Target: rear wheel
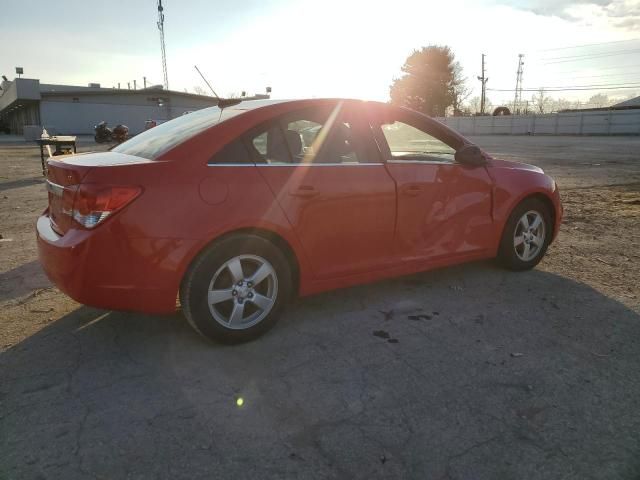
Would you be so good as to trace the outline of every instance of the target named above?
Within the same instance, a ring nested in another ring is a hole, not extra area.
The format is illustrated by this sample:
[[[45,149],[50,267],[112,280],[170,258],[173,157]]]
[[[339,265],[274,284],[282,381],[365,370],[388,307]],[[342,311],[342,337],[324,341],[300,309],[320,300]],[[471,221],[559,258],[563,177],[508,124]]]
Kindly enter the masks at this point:
[[[535,267],[541,260],[545,254],[552,237],[552,218],[548,206],[537,198],[530,198],[523,201],[514,209],[506,224],[500,244],[498,259],[503,266],[512,270],[526,270]]]
[[[275,324],[284,304],[290,295],[292,286],[290,267],[286,258],[280,250],[264,238],[252,235],[240,235],[229,237],[216,243],[199,256],[185,276],[180,294],[181,303],[185,316],[194,329],[209,339],[225,343],[237,343],[253,339],[264,333]]]

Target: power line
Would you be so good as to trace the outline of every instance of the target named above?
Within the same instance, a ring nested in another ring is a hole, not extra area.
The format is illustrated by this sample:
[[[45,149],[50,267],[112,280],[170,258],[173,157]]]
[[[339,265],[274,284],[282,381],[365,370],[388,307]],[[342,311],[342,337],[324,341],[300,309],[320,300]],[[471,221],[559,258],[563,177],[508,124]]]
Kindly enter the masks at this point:
[[[596,69],[599,71],[603,71],[623,69],[630,68],[640,67],[640,64],[635,64],[631,65],[624,65],[608,67],[596,67],[598,68],[590,67],[584,67],[577,69],[565,71],[556,71],[550,70],[555,74],[566,74],[578,72],[583,72],[586,70],[590,70]]]
[[[621,86],[636,85],[640,85],[640,82],[613,82],[615,83],[599,84],[575,85],[563,86],[559,86],[537,87],[540,88],[571,88],[594,87],[610,87]]]
[[[568,57],[558,57],[555,59],[545,59],[548,60],[557,60],[555,61],[547,62],[543,62],[544,65],[556,64],[560,63],[575,62],[585,60],[595,59],[613,56],[620,55],[635,53],[640,53],[640,49],[633,49],[635,50],[630,50],[597,54],[587,55]],[[557,59],[567,58],[567,60],[559,60]]]
[[[570,49],[586,47],[597,46],[607,45],[611,44],[626,43],[631,42],[640,41],[640,37],[635,39],[613,41],[596,43],[586,44],[571,46],[536,50],[539,51],[553,51]]]
[[[610,87],[636,85],[640,86],[640,82],[619,82],[617,83],[595,84],[576,85],[554,86],[539,86],[535,88],[538,89],[542,88],[546,89],[548,88],[551,89],[572,88],[595,87]],[[512,91],[514,90],[508,89]]]
[[[619,54],[623,54],[629,52],[637,52],[639,49],[632,49],[628,50],[621,50],[610,52],[596,52],[588,54],[584,54],[564,56],[563,57],[541,58],[541,60],[555,60],[575,58],[580,58],[596,56],[605,56]]]
[[[636,71],[624,73],[616,74],[595,75],[587,76],[572,76],[573,79],[584,78],[596,78],[615,77],[619,77],[632,75],[635,76],[640,76],[640,70],[636,70]]]
[[[537,92],[543,90],[546,92],[578,91],[608,90],[636,89],[640,89],[640,84],[632,86],[602,87],[585,88],[581,87],[558,88],[550,87],[543,87],[528,89],[524,89],[521,91],[532,92]],[[495,89],[489,88],[488,91],[505,92],[514,92],[514,89]]]
[[[541,89],[564,89],[575,88],[598,87],[610,87],[633,86],[640,86],[640,82],[618,82],[616,83],[593,84],[577,85],[553,86],[539,86],[535,87],[536,90]],[[515,91],[512,89],[499,89],[505,91]],[[489,89],[492,90],[497,90],[495,89]]]

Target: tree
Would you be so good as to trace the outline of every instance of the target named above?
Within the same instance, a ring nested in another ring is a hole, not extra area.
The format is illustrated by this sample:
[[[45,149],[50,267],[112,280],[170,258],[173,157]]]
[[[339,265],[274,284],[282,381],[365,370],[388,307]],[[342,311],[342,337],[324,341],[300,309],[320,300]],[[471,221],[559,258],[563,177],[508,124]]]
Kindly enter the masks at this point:
[[[453,65],[452,92],[452,101],[453,115],[457,116],[462,114],[464,109],[463,105],[472,93],[472,91],[466,84],[467,79],[463,74],[463,70],[459,62],[456,61]]]
[[[196,94],[206,96],[212,96],[209,94],[211,93],[207,91],[202,87],[198,85],[196,85],[193,90]]]
[[[390,88],[391,102],[396,105],[405,106],[432,116],[443,116],[447,108],[457,102],[456,107],[460,105],[462,97],[465,93],[462,87],[464,83],[459,66],[457,77],[455,72],[456,66],[454,56],[448,46],[428,46],[412,52],[405,62],[402,68],[403,76],[395,80]]]
[[[570,101],[563,98],[560,98],[553,101],[553,110],[558,112],[564,110],[570,109],[571,107],[571,103]]]
[[[480,109],[481,101],[480,97],[476,96],[475,96],[468,102],[468,107],[472,113],[476,114],[479,113]]]
[[[538,91],[538,95],[533,95],[532,100],[535,110],[540,114],[544,114],[546,110],[548,110],[550,106],[551,101],[550,97],[546,96],[544,88],[540,88]]]
[[[480,114],[481,106],[481,101],[480,97],[476,96],[469,101],[467,108],[470,112],[476,115]],[[493,105],[491,101],[485,96],[485,112],[490,111]]]
[[[590,97],[588,103],[589,107],[594,108],[600,108],[610,106],[611,102],[609,98],[606,94],[597,94]]]

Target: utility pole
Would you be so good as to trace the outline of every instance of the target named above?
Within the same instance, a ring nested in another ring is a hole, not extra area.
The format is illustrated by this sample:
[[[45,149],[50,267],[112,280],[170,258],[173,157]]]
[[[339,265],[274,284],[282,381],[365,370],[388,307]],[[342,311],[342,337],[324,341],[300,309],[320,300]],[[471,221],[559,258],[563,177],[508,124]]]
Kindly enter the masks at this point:
[[[147,87],[147,80],[145,75],[143,78],[144,89],[148,88]]]
[[[522,92],[523,84],[522,82],[524,61],[523,60],[524,54],[519,54],[516,85],[515,90],[515,94],[513,108],[513,113],[519,114],[520,112],[522,101]]]
[[[161,47],[162,59],[162,65],[164,81],[164,85],[165,91],[169,89],[167,68],[166,57],[165,40],[164,35],[164,15],[163,11],[162,0],[158,0],[158,20],[157,24],[160,34]]]
[[[135,79],[133,80],[134,90],[137,90],[137,80]]]
[[[485,54],[482,54],[482,75],[476,78],[481,81],[482,86],[481,95],[481,103],[480,112],[482,115],[484,114],[486,97],[486,84],[488,79],[485,75]]]

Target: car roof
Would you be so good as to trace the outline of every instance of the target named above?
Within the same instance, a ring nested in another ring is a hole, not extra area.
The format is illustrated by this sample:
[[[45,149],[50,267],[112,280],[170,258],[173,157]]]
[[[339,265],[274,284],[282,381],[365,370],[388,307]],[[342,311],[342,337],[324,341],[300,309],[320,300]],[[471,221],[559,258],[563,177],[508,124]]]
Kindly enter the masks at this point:
[[[353,105],[369,105],[375,108],[391,109],[398,111],[404,111],[413,116],[420,117],[424,120],[429,122],[434,131],[439,131],[442,136],[458,144],[470,143],[467,139],[444,124],[426,115],[408,108],[384,102],[349,98],[328,97],[324,98],[274,99],[247,100],[224,109],[228,120],[239,120],[238,117],[246,118],[244,114],[249,114],[254,120],[254,116],[261,117],[263,122],[266,118],[273,113],[277,115],[302,108],[332,105],[342,102]],[[217,107],[210,107],[216,111],[223,112]],[[221,117],[226,115],[222,112]]]
[[[249,111],[260,108],[283,104],[291,104],[291,106],[295,106],[295,104],[303,104],[308,106],[315,104],[321,105],[323,104],[340,102],[359,103],[370,103],[383,104],[382,102],[361,100],[350,98],[343,98],[327,97],[325,98],[312,98],[290,99],[269,99],[247,100],[227,108],[226,110]]]

